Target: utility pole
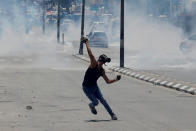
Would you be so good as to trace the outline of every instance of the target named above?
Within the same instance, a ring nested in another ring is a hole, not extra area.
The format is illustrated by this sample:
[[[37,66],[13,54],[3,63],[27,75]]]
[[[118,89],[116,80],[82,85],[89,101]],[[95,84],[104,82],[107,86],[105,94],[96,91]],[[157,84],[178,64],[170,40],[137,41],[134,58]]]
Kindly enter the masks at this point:
[[[124,0],[121,0],[121,13],[120,28],[120,67],[124,67]]]
[[[43,9],[43,15],[42,19],[43,20],[42,23],[43,21],[42,25],[42,30],[44,35],[45,33],[45,11],[46,13],[45,8],[45,0],[43,0],[43,7],[42,5]]]
[[[174,19],[173,18],[173,0],[170,0],[170,20]]]
[[[65,44],[64,39],[64,33],[62,33],[62,45],[64,45]]]
[[[70,9],[71,1],[70,0],[66,0],[66,3],[65,7],[66,5],[66,10],[68,13],[69,14],[70,14],[70,10],[68,9]]]
[[[25,32],[27,35],[29,31],[28,28],[28,17],[27,13],[28,1],[27,0],[23,1],[25,2],[24,5],[25,3],[24,8],[25,15],[24,13],[25,19]]]
[[[82,0],[82,13],[81,26],[81,39],[84,35],[84,24],[85,10],[85,0]],[[81,55],[83,55],[83,44],[80,40],[80,44],[79,53]]]
[[[59,44],[60,40],[60,1],[58,0],[57,3],[58,1],[57,5],[58,3],[58,10],[57,23],[57,41]]]

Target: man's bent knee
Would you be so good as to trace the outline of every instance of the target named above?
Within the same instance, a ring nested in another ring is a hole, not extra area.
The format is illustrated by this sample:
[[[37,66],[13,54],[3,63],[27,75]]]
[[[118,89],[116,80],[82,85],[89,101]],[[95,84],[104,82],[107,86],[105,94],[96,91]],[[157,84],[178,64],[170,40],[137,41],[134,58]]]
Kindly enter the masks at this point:
[[[98,100],[94,100],[93,103],[94,106],[97,106],[99,104]]]

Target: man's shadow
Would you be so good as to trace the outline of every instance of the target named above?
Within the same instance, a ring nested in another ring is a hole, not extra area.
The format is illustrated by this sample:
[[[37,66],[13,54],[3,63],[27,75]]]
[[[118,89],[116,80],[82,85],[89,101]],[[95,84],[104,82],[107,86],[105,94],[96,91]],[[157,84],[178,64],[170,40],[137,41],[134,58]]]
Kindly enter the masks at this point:
[[[89,123],[90,122],[109,122],[113,120],[85,120],[85,122]]]

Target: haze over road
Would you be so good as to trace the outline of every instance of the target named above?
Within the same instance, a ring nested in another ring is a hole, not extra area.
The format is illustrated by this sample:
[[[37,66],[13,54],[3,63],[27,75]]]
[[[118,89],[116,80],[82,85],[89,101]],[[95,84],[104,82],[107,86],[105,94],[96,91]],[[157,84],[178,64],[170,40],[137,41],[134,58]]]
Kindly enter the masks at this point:
[[[126,67],[137,70],[149,72],[156,74],[174,79],[175,79],[188,82],[195,84],[196,84],[196,71],[195,64],[192,60],[192,62],[183,57],[181,59],[180,57],[176,58],[171,56],[171,58],[158,58],[153,61],[149,57],[141,56],[140,58],[140,52],[137,52],[133,50],[129,50],[125,48],[125,67]],[[112,58],[112,63],[109,65],[114,65],[119,66],[120,57],[119,52],[120,52],[120,48],[118,44],[111,44],[109,48],[101,49],[103,48],[94,48],[92,49],[94,53],[95,53],[97,57],[101,54],[105,53],[107,55]]]

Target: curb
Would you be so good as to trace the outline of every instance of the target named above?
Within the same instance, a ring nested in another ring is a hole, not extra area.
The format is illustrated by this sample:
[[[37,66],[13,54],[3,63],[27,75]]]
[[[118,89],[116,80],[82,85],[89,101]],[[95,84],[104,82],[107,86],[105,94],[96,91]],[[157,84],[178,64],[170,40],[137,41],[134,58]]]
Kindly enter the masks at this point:
[[[194,95],[196,95],[196,87],[190,86],[187,84],[183,84],[186,82],[177,82],[179,81],[168,80],[154,76],[151,76],[154,74],[148,75],[147,75],[144,73],[132,70],[133,69],[126,68],[114,67],[110,67],[109,70],[111,70],[115,72],[121,73],[121,74],[129,76],[137,79],[151,83],[155,85],[163,86],[168,88],[175,89],[175,90],[184,92]]]
[[[151,73],[150,74],[145,72],[136,71],[132,69],[128,68],[123,68],[115,66],[111,66],[113,67],[108,67],[108,70],[112,70],[111,71],[120,73],[127,76],[132,77],[136,79],[140,80],[157,85],[165,87],[179,91],[187,93],[194,95],[196,95],[196,87],[193,86],[188,84],[185,82],[173,80],[169,78],[168,79],[159,77],[160,76],[155,75]],[[81,55],[76,54],[72,55],[83,60],[87,62],[90,62],[90,60],[82,55]]]

